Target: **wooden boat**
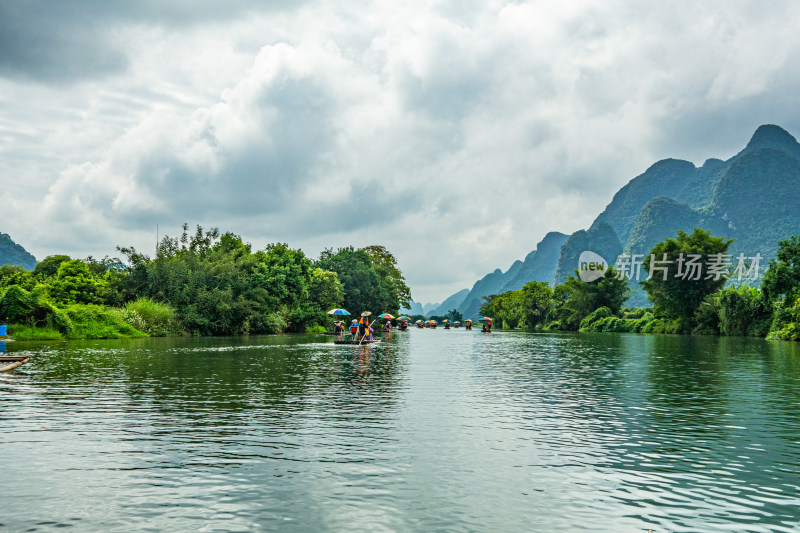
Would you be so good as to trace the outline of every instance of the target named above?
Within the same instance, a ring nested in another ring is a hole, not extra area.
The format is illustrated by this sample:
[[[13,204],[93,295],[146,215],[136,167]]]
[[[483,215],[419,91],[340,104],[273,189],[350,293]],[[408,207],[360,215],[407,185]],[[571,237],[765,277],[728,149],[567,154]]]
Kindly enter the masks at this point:
[[[29,360],[28,356],[20,355],[22,356],[0,356],[0,372],[7,371],[11,370],[20,366],[25,363]]]
[[[334,340],[334,344],[351,345],[363,345],[379,343],[383,340],[378,338],[377,338],[372,340],[364,340],[359,342],[357,339],[356,341],[350,340],[340,340],[338,339]]]

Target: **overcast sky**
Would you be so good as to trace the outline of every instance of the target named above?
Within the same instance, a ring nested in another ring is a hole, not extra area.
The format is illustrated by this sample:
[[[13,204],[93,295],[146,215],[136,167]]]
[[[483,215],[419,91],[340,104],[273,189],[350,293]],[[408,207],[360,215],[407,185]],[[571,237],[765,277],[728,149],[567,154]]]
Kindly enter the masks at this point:
[[[258,249],[271,242],[286,242],[315,259],[324,247],[383,245],[395,254],[417,301],[439,301],[498,267],[504,270],[527,254],[548,231],[572,232],[587,227],[620,187],[658,160],[671,156],[701,164],[708,157],[728,158],[743,147],[758,125],[772,122],[800,135],[800,3],[793,1],[469,1],[182,1],[0,1],[0,228],[39,258],[62,252],[75,257],[114,255],[117,244],[152,252],[157,232],[177,235],[183,222],[237,233]]]

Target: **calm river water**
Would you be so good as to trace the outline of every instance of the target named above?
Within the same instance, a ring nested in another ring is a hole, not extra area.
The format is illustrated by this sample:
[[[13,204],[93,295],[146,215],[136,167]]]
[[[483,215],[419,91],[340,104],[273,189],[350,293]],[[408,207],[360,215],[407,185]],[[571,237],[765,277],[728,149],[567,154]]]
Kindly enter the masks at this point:
[[[202,339],[166,339],[49,343],[8,343],[7,353],[29,352],[31,362],[0,377],[0,528],[12,531],[52,530],[70,526],[79,531],[617,531],[797,531],[800,526],[800,346],[752,339],[601,334],[547,335],[436,329],[397,332],[380,344],[366,348],[332,345],[332,337],[308,335]]]

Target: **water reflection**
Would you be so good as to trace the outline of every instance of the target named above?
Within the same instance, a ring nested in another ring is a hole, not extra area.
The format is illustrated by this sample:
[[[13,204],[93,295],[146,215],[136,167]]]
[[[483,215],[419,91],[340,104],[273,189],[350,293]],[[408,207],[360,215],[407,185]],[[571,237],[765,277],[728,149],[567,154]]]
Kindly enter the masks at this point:
[[[23,370],[0,378],[1,469],[8,499],[1,527],[20,531],[44,522],[93,529],[151,529],[446,530],[594,530],[659,530],[790,531],[800,525],[798,490],[800,467],[800,358],[796,345],[751,339],[595,334],[546,335],[437,329],[398,332],[376,345],[336,346],[324,335],[10,344],[7,350],[31,355]]]

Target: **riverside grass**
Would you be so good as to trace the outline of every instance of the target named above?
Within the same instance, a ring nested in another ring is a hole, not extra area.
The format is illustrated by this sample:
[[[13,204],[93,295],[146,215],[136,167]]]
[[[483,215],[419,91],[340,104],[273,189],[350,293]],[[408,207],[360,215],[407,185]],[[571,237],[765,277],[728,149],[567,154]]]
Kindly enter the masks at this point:
[[[11,324],[8,328],[8,336],[17,341],[40,340],[62,340],[64,337],[62,333],[56,329],[39,327],[17,324]]]
[[[140,331],[144,332],[151,336],[175,336],[184,334],[173,308],[167,304],[158,302],[145,297],[141,297],[134,301],[127,303],[123,308],[114,310],[124,321]]]
[[[64,332],[52,327],[38,327],[27,324],[9,324],[9,336],[17,341],[30,340],[97,339],[115,339],[148,337],[148,334],[133,327],[123,319],[119,310],[91,304],[72,304],[60,310],[67,317],[67,322],[64,326]]]

